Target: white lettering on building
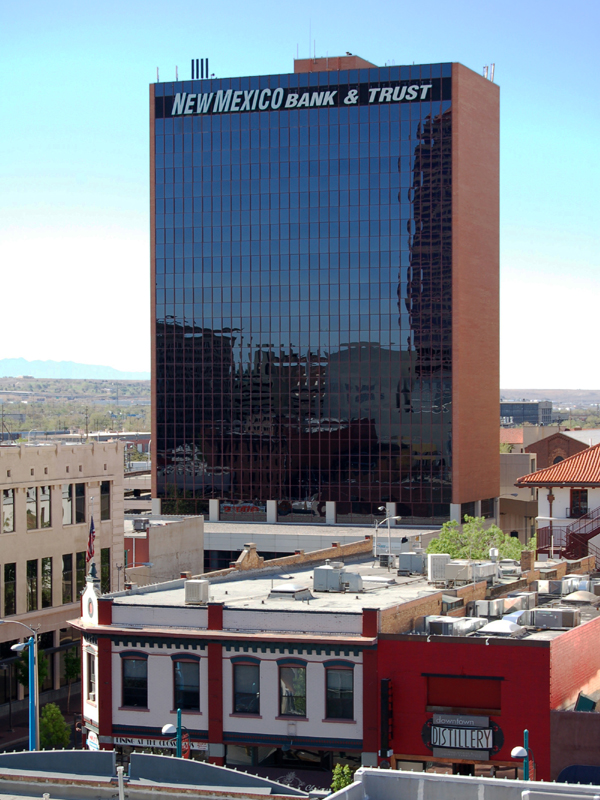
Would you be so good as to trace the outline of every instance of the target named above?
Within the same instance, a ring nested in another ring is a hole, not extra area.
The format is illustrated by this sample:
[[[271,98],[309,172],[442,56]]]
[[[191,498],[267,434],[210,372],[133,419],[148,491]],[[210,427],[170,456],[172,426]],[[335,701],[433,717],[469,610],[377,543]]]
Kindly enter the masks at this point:
[[[219,90],[215,92],[200,94],[181,92],[174,95],[171,116],[213,113],[237,113],[247,111],[318,107],[343,105],[358,105],[361,101],[370,104],[396,103],[404,101],[426,100],[434,84],[414,84],[359,89],[353,88],[334,90],[308,90],[300,92],[291,91],[278,86],[274,91],[268,88],[248,90]]]

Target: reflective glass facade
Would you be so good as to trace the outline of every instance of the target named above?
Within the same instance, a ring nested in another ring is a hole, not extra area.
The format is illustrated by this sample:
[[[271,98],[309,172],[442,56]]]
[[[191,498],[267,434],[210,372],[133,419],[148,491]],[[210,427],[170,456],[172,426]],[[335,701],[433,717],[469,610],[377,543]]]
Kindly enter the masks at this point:
[[[393,502],[408,523],[448,519],[452,485],[452,133],[451,64],[430,65],[157,84],[151,111],[154,138],[155,384],[155,454],[158,495],[165,511],[204,512],[210,498],[221,498],[222,518],[264,519],[266,500],[277,500],[280,521],[324,518],[326,501],[337,501],[338,521],[370,521],[382,503]]]

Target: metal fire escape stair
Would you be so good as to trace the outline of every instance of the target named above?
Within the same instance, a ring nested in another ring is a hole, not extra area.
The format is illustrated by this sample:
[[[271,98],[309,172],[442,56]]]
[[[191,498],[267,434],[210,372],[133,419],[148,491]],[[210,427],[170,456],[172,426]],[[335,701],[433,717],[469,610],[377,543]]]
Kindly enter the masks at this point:
[[[551,539],[553,539],[554,549],[560,551],[560,556],[569,559],[579,559],[591,555],[596,556],[596,561],[600,565],[600,547],[590,543],[591,539],[600,534],[600,506],[590,511],[567,526],[561,526],[553,525],[552,530],[549,526],[538,529],[538,551],[549,552],[551,547]]]

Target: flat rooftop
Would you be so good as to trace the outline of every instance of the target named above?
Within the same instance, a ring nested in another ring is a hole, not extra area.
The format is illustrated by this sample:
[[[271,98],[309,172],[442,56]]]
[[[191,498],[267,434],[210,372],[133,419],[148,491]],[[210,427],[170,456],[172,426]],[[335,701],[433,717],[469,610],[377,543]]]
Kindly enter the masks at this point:
[[[395,570],[389,571],[371,557],[354,560],[346,559],[344,565],[346,571],[360,574],[363,580],[363,592],[313,592],[313,574],[315,567],[324,565],[318,563],[277,570],[266,569],[248,574],[234,574],[211,581],[209,573],[206,577],[210,582],[210,601],[224,604],[225,609],[254,609],[258,611],[292,611],[304,610],[341,613],[362,614],[363,608],[388,608],[422,596],[438,593],[440,590],[429,584],[424,576],[399,577]],[[112,595],[115,605],[186,607],[183,580],[166,584],[158,584],[143,592]],[[269,597],[273,590],[283,586],[289,590],[291,586],[310,589],[312,598],[306,601],[283,597],[275,599]]]

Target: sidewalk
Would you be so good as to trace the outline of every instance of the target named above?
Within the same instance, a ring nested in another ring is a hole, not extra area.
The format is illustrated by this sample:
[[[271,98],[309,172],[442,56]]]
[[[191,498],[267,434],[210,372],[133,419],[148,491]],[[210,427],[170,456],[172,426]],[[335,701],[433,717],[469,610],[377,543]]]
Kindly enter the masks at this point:
[[[29,749],[29,732],[28,709],[12,712],[12,730],[9,730],[9,714],[0,717],[0,752]],[[80,715],[81,703],[81,692],[72,692],[70,702],[70,713],[66,714],[67,702],[66,698],[62,699],[57,702],[66,722],[71,726],[71,746],[78,748],[81,747],[81,734],[78,732],[75,739],[75,714]],[[46,703],[42,695],[40,703],[40,713]]]

